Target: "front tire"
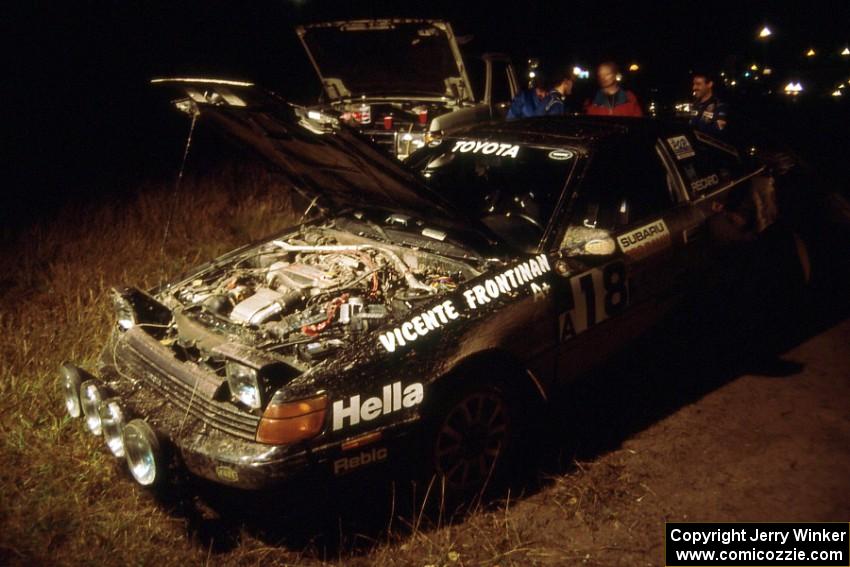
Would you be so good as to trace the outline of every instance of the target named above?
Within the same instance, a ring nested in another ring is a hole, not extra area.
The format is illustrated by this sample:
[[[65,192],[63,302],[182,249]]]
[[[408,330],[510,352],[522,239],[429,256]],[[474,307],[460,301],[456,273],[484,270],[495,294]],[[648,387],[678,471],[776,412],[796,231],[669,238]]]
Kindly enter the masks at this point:
[[[513,395],[501,385],[474,381],[448,392],[436,405],[430,418],[427,437],[429,464],[438,481],[449,495],[461,497],[483,492],[488,488],[497,487],[504,481],[513,455],[518,445],[521,418],[519,397]]]

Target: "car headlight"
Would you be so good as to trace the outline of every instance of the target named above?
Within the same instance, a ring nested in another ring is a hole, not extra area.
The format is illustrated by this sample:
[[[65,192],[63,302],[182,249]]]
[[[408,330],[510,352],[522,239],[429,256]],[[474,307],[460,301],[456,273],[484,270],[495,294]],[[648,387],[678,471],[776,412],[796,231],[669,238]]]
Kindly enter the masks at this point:
[[[123,457],[125,453],[123,438],[124,420],[123,412],[120,406],[118,397],[102,401],[99,405],[98,412],[104,439],[107,446],[115,457]]]
[[[112,292],[112,300],[116,315],[117,324],[120,329],[126,331],[135,326],[137,321],[134,307],[126,297],[118,291],[113,289]]]
[[[75,367],[67,363],[60,366],[61,382],[61,386],[65,404],[68,414],[73,418],[77,418],[82,415],[82,411],[80,399],[80,391],[82,379],[79,370]]]
[[[135,480],[143,486],[151,486],[161,478],[163,469],[163,458],[158,439],[149,425],[143,419],[134,419],[128,423],[124,429],[123,440],[128,467]]]
[[[98,407],[103,398],[99,384],[94,380],[88,380],[83,382],[80,388],[80,402],[86,425],[93,435],[100,435],[102,431],[101,420],[98,411]]]
[[[290,402],[278,402],[274,399],[270,402],[264,413],[257,430],[256,440],[261,443],[278,445],[283,444],[291,444],[311,438],[319,434],[324,424],[328,401],[327,395],[323,393],[314,397]]]
[[[252,409],[259,409],[262,403],[258,379],[258,371],[254,368],[229,360],[226,364],[226,373],[231,394],[234,400],[238,401]]]

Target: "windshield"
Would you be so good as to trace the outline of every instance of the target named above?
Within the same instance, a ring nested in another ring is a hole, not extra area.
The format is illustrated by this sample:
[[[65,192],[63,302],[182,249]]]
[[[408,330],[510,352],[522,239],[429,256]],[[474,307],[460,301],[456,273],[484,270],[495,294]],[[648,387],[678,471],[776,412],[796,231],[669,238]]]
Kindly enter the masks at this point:
[[[315,62],[329,97],[335,99],[363,95],[415,94],[450,97],[454,99],[472,99],[468,86],[463,84],[461,71],[452,48],[449,28],[442,29],[426,22],[379,21],[374,23],[356,22],[331,26],[325,25],[306,27],[302,33],[302,40]]]
[[[447,140],[414,154],[407,163],[421,173],[430,187],[444,199],[459,209],[464,216],[479,220],[509,245],[524,251],[535,250],[552,215],[575,161],[574,152],[563,149],[507,143],[491,140],[458,139]]]

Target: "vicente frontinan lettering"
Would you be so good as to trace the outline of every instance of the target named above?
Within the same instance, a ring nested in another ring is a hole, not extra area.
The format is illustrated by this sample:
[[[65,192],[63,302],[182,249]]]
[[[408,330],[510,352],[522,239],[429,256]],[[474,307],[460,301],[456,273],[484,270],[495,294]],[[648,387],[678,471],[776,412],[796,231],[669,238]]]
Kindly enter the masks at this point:
[[[466,303],[465,308],[471,310],[475,309],[519,288],[530,283],[551,270],[548,257],[543,253],[535,257],[503,271],[463,291],[463,297]],[[420,313],[392,329],[383,333],[379,337],[380,344],[388,352],[392,353],[400,346],[404,346],[446,325],[460,316],[458,308],[450,298]]]

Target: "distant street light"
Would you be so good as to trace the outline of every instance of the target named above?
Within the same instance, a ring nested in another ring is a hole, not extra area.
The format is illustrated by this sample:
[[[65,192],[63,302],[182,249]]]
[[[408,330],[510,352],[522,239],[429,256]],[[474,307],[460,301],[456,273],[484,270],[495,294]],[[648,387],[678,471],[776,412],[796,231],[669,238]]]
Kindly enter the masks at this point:
[[[843,51],[841,53],[842,56],[850,56],[850,47],[845,47]]]
[[[754,71],[758,71],[758,67],[755,63],[750,66],[750,70]]]
[[[771,36],[773,32],[771,31],[767,25],[766,25],[759,31],[758,36],[761,39],[765,39]]]
[[[806,53],[805,55],[808,57],[813,57],[816,55],[816,51],[812,48],[810,48]]]
[[[833,97],[838,97],[843,96],[843,94],[841,90],[834,90],[832,94]]]
[[[804,90],[800,82],[789,82],[784,88],[785,94],[792,96],[797,96]]]
[[[636,63],[632,63],[629,67],[629,71],[632,72],[636,72],[640,70],[640,66]]]

